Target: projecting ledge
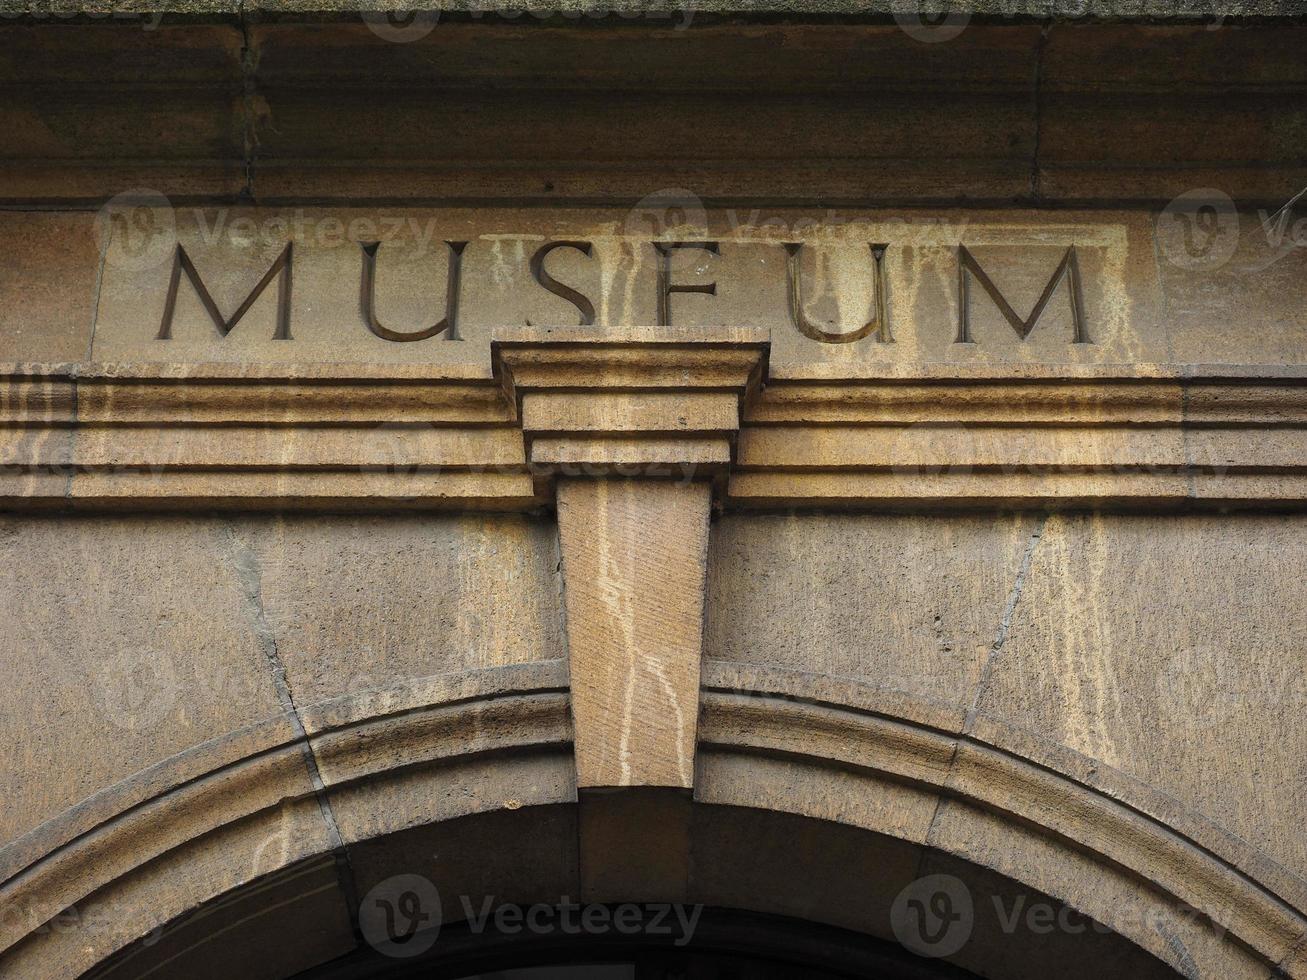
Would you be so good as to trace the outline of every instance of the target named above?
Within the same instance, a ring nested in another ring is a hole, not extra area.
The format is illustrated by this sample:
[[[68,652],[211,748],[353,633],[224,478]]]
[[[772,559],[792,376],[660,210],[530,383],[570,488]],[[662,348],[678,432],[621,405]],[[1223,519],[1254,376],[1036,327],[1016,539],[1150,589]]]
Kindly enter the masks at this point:
[[[744,406],[760,391],[765,376],[770,343],[767,330],[734,327],[701,329],[692,333],[672,327],[628,327],[620,328],[537,328],[497,334],[491,345],[494,370],[521,425],[530,469],[543,482],[559,476],[610,476],[716,480],[720,487],[731,462]]]

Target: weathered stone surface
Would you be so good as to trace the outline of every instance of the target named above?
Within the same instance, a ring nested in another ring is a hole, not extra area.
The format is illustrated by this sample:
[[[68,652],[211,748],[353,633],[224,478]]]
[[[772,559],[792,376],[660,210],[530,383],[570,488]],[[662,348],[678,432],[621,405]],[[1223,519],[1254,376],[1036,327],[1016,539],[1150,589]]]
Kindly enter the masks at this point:
[[[695,796],[718,803],[766,801],[768,807],[817,817],[827,811],[840,820],[910,841],[913,828],[931,848],[990,867],[1111,926],[1183,972],[1257,976],[1282,961],[1302,935],[1302,880],[1171,798],[1078,753],[1037,743],[1017,727],[1000,725],[969,712],[951,717],[928,704],[865,682],[762,668],[732,670],[717,660],[706,663],[700,778]],[[954,892],[968,893],[979,881],[971,871],[949,885]],[[1025,925],[1038,935],[1077,933],[1072,927],[1039,928],[1032,918]],[[966,957],[985,955],[987,942],[966,944]],[[962,915],[963,931],[986,921],[979,910],[974,920]],[[1254,959],[1245,958],[1229,936],[1237,934]],[[993,844],[995,823],[1005,828],[1003,845]],[[1018,904],[1047,905],[1027,891]],[[946,791],[944,801],[931,801],[930,788]],[[709,779],[713,765],[726,776]]]
[[[366,781],[331,790],[332,812],[337,816],[342,839],[349,845],[416,827],[428,826],[479,813],[569,802],[575,797],[575,773],[566,754],[533,753],[488,766],[474,761],[399,772],[393,779]]]
[[[1302,877],[1307,877],[1307,852],[1300,825],[1307,788],[1307,742],[1298,721],[1307,709],[1307,681],[1294,659],[1307,641],[1307,620],[1297,581],[1282,572],[1301,562],[1305,539],[1302,519],[1249,516],[1214,520],[1077,516],[1051,517],[1035,549],[1001,648],[976,706],[981,713],[1013,722],[1161,789],[1258,847]]]
[[[1175,978],[1174,960],[1169,962],[1162,956],[1152,956],[1137,946],[1125,944],[1102,920],[1093,918],[1083,908],[1050,897],[1029,885],[1013,886],[1009,880],[987,868],[983,870],[951,856],[930,852],[924,855],[916,873],[921,876],[944,875],[966,883],[975,919],[968,940],[955,958],[958,965],[981,974],[996,959],[1015,976],[1027,976],[1032,980],[1053,975],[1091,979],[1105,975],[1113,976]],[[1257,965],[1249,960],[1223,951],[1222,965],[1233,964],[1255,977]],[[1162,920],[1152,905],[1130,905],[1128,914],[1154,917],[1153,924]],[[1192,954],[1187,962],[1178,956],[1182,969],[1192,966]]]
[[[1132,201],[1157,205],[1195,187],[1219,187],[1238,199],[1279,205],[1301,189],[1307,176],[1296,138],[1303,87],[1298,62],[1300,0],[1152,5],[1110,0],[1075,9],[1059,3],[955,5],[946,23],[890,0],[862,4],[833,0],[795,12],[793,3],[620,5],[530,3],[531,12],[491,10],[458,0],[415,5],[415,23],[387,17],[397,3],[279,3],[266,13],[222,0],[179,1],[175,18],[151,3],[121,3],[50,31],[12,31],[0,69],[13,66],[3,198],[13,202],[101,201],[136,187],[177,195],[294,203],[312,200],[634,201],[660,188],[686,187],[708,199],[795,203],[895,201],[1032,205]],[[41,0],[3,0],[0,11],[40,27],[70,12]],[[1175,65],[1220,65],[1221,88],[1205,88],[1203,70]],[[1228,30],[1226,17],[1279,16],[1278,23],[1243,22]],[[766,109],[740,113],[741,97],[762,95]],[[740,30],[733,18],[751,13],[771,21]],[[61,77],[46,66],[82,62]],[[423,98],[424,85],[440,90],[440,99]],[[131,125],[144,106],[148,125]]]
[[[684,327],[533,328],[497,332],[492,343],[493,368],[522,427],[527,462],[536,478],[537,494],[549,499],[551,479],[578,476],[648,477],[681,481],[712,480],[716,489],[723,489],[735,448],[742,407],[755,398],[766,372],[770,346],[766,331],[735,327],[695,330]]]
[[[703,621],[703,599],[710,485],[700,482],[684,484],[651,480],[568,479],[558,482],[558,502],[573,713],[575,719],[578,786],[583,788],[636,786],[689,787],[692,783]]]
[[[298,705],[303,708],[336,698],[355,697],[432,676],[563,658],[557,542],[551,525],[514,516],[429,518],[385,519],[283,518],[245,522],[234,530],[233,549],[247,589],[258,598],[264,621]]]
[[[848,975],[924,975],[899,951],[906,913],[954,920],[914,886],[943,875],[971,905],[965,941],[943,957],[982,976],[1307,976],[1303,604],[1307,437],[1302,24],[1241,19],[1297,5],[1187,7],[1142,25],[1104,5],[1073,15],[968,4],[943,20],[838,0],[753,20],[727,1],[692,10],[631,1],[629,24],[580,2],[531,23],[440,0],[406,22],[338,6],[200,4],[169,18],[149,3],[50,29],[39,6],[5,35],[0,116],[0,361],[0,386],[0,611],[9,622],[0,762],[0,976],[244,976],[371,975],[385,964],[366,923],[397,875],[424,874],[445,900],[450,942],[428,962],[449,972],[485,943],[470,921],[491,902],[704,901],[752,925],[704,940],[781,956],[796,916],[814,931],[799,948]],[[1061,923],[1065,912],[1117,931],[1090,935]]]
[[[0,122],[8,134],[0,154],[6,176],[2,198],[44,202],[56,197],[77,206],[92,200],[99,204],[120,194],[148,193],[161,187],[169,194],[235,197],[245,184],[249,110],[241,77],[243,34],[237,22],[168,26],[158,17],[123,10],[115,16],[105,11],[71,24],[67,10],[38,14],[34,19],[55,29],[27,29],[13,23],[12,7],[6,7],[5,50],[0,59],[0,80],[6,94],[0,105]]]
[[[1267,974],[1265,961],[1259,961],[1224,934],[1226,920],[1220,909],[1189,909],[1172,898],[1142,889],[1125,875],[1091,869],[1091,863],[1072,849],[1062,849],[1037,836],[1029,836],[1019,825],[982,813],[963,813],[968,808],[946,802],[942,807],[931,839],[936,845],[1006,875],[1015,874],[1036,889],[1059,891],[1068,905],[1114,929],[1135,936],[1135,940],[1179,975],[1201,971],[1222,976],[1254,978]],[[984,955],[975,945],[965,951],[964,958]]]
[[[121,206],[104,259],[91,356],[94,360],[426,363],[487,364],[491,333],[521,323],[572,325],[581,318],[575,301],[548,292],[532,272],[532,257],[548,241],[578,241],[592,246],[590,257],[575,248],[556,248],[545,261],[546,273],[593,305],[596,323],[616,327],[658,322],[658,239],[720,242],[717,256],[696,247],[671,252],[669,283],[714,287],[715,296],[673,293],[668,300],[671,323],[691,329],[744,323],[771,330],[774,370],[782,373],[819,363],[834,371],[929,362],[962,364],[1304,363],[1304,307],[1297,301],[1304,258],[1302,221],[1291,210],[1272,221],[1220,210],[1210,231],[1196,201],[1180,200],[1177,212],[953,212],[704,210],[689,191],[654,196],[631,211],[557,211],[544,220],[533,211],[207,210],[163,205]],[[446,321],[450,250],[445,242],[469,242],[460,255],[457,328],[405,343],[373,334],[360,312],[359,293],[365,254],[359,243],[379,239],[375,311],[383,328],[411,337]],[[233,315],[294,240],[288,321],[279,323],[282,282],[275,275],[238,323],[215,325],[186,273],[179,276],[174,312],[163,327],[175,246],[180,242],[223,319]],[[970,253],[968,324],[960,322],[960,245]],[[36,322],[25,342],[39,356],[47,332],[63,328]],[[32,217],[24,227],[26,237],[59,235],[59,228]],[[1019,324],[1006,320],[981,277],[1010,303]],[[795,276],[804,324],[798,326],[790,305],[789,277]],[[864,328],[878,318],[879,287],[884,286],[886,332]],[[1054,277],[1074,243],[1077,275]],[[1057,283],[1040,318],[1029,319],[1048,283]],[[869,244],[886,244],[881,281]],[[863,338],[829,343],[803,331]],[[790,271],[785,242],[802,244]],[[135,231],[137,219],[154,231]]]
[[[3,714],[8,751],[1,832],[9,842],[103,789],[180,752],[251,724],[278,719],[287,709],[278,699],[269,664],[229,550],[227,528],[220,522],[201,520],[27,520],[9,517],[0,536],[5,586],[0,592],[9,627],[4,644],[12,708]]]
[[[797,515],[753,518],[725,517],[714,524],[710,550],[705,658],[837,676],[863,676],[876,684],[954,706],[966,706],[989,655],[1015,575],[1039,521],[1027,515],[949,519],[860,515],[814,517]]]
[[[688,328],[743,324],[771,329],[775,364],[896,364],[904,361],[1106,363],[1167,360],[1150,218],[1136,213],[1022,214],[753,211],[705,211],[688,192],[669,192],[628,211],[554,213],[543,221],[530,211],[201,211],[190,208],[144,210],[158,233],[129,241],[122,232],[106,252],[92,357],[97,360],[432,361],[485,364],[491,332],[518,323],[573,325],[580,315],[574,302],[549,293],[532,275],[531,258],[550,239],[591,244],[591,257],[574,248],[558,248],[547,257],[547,272],[592,303],[597,323],[614,327],[658,323],[660,258],[655,240],[719,241],[719,255],[694,247],[669,254],[669,284],[714,287],[714,296],[673,293],[668,300],[670,323]],[[1074,243],[1081,311],[1073,315],[1070,280],[1063,282],[1024,341],[971,274],[967,343],[959,343],[959,246],[963,244],[1021,318],[1027,318]],[[174,314],[162,328],[176,242],[183,246],[222,317],[231,318],[282,254],[288,239],[295,242],[289,316],[285,326],[277,319],[281,285],[275,277],[237,324],[215,326],[186,274],[180,277]],[[445,320],[451,242],[468,242],[459,262],[458,341],[448,331],[403,343],[375,336],[359,313],[359,292],[365,254],[359,242],[379,239],[375,312],[384,328],[413,336]],[[803,335],[790,312],[790,274],[796,278],[805,330],[864,337],[849,343],[828,343]],[[883,286],[886,332],[863,330],[878,313]],[[872,244],[885,244],[883,280],[878,279]],[[785,242],[803,243],[790,271]],[[1204,360],[1224,360],[1214,349]]]
[[[207,509],[532,510],[548,504],[554,475],[641,475],[675,479],[712,478],[720,498],[738,508],[815,507],[926,509],[1123,507],[1172,510],[1297,505],[1307,498],[1305,369],[1297,366],[908,366],[902,369],[817,363],[780,370],[789,376],[766,379],[768,341],[757,329],[629,328],[528,328],[529,338],[495,340],[494,379],[473,365],[305,365],[18,366],[0,385],[0,415],[13,426],[0,439],[0,482],[5,498],[24,509]]]
[[[220,823],[212,833],[197,836],[175,851],[73,904],[65,914],[72,925],[35,930],[31,937],[4,953],[4,975],[31,980],[44,980],[52,976],[80,976],[133,941],[161,929],[171,921],[207,904],[254,877],[272,875],[331,846],[318,804],[311,799],[260,813],[253,819]],[[305,941],[304,953],[328,955],[345,950],[351,940],[337,883],[328,878],[317,911],[325,914]],[[257,965],[253,976],[273,977],[276,959]],[[143,861],[148,843],[139,841],[125,853]],[[133,976],[130,964],[121,976]],[[304,910],[287,908],[288,916]],[[19,904],[22,915],[29,910]]]
[[[1304,642],[1295,582],[1279,577],[1277,569],[1293,565],[1304,538],[1299,520],[1282,518],[1055,517],[1051,518],[799,517],[726,518],[714,526],[705,657],[823,674],[865,677],[876,685],[967,709],[1013,724],[1165,791],[1304,875],[1307,865],[1296,823],[1307,788],[1303,746],[1292,720],[1303,713],[1307,690],[1291,654]],[[1201,554],[1204,572],[1195,576],[1185,572]]]
[[[100,261],[94,216],[83,214],[38,214],[17,212],[0,214],[0,303],[0,359],[7,361],[58,362],[88,358],[95,312],[97,271]]]
[[[1295,364],[1307,363],[1307,334],[1301,318],[1302,302],[1283,304],[1282,298],[1294,295],[1307,279],[1307,212],[1293,207],[1270,207],[1236,213],[1229,202],[1218,198],[1201,226],[1195,226],[1193,217],[1159,215],[1156,232],[1170,358],[1180,362],[1196,361]],[[1258,310],[1257,327],[1244,323],[1248,310]]]

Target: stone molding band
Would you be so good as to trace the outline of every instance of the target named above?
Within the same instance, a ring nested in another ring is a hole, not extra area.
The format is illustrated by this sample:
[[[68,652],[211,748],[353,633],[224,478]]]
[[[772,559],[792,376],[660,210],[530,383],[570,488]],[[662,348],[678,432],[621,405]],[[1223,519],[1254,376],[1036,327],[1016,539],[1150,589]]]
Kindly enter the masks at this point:
[[[1301,509],[1307,499],[1307,370],[1275,367],[927,367],[910,372],[863,367],[841,378],[793,369],[768,379],[766,335],[741,327],[688,334],[668,328],[629,328],[617,331],[537,328],[503,334],[494,344],[494,374],[461,367],[14,365],[0,368],[0,507],[10,510],[534,510],[553,504],[550,481],[561,474],[712,478],[716,505],[728,508],[826,507],[888,509],[1052,507]]]

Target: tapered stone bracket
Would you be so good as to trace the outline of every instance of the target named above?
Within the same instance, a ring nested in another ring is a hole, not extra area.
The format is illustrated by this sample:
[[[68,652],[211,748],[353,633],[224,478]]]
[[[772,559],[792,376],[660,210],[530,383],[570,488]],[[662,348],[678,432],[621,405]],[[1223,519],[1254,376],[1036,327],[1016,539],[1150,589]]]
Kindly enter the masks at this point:
[[[620,330],[539,329],[496,338],[492,346],[495,369],[522,424],[528,461],[540,491],[556,492],[563,571],[578,787],[692,787],[698,706],[708,528],[713,488],[723,488],[734,451],[743,402],[762,384],[769,346],[766,332],[732,327],[689,335],[672,328],[628,328]]]

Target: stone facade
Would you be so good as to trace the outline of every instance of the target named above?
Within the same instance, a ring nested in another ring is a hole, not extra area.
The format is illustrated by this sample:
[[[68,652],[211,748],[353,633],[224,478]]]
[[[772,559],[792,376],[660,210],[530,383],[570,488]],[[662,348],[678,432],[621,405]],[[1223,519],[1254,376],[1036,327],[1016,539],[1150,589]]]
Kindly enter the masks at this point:
[[[540,8],[524,18],[434,6],[411,15],[269,6],[12,12],[5,33],[0,252],[0,609],[4,616],[0,838],[0,976],[34,978],[457,976],[571,955],[754,956],[758,975],[1307,977],[1307,609],[1300,571],[1307,559],[1307,33],[1290,8],[1187,10],[1161,17],[959,8],[945,21],[885,8]]]

